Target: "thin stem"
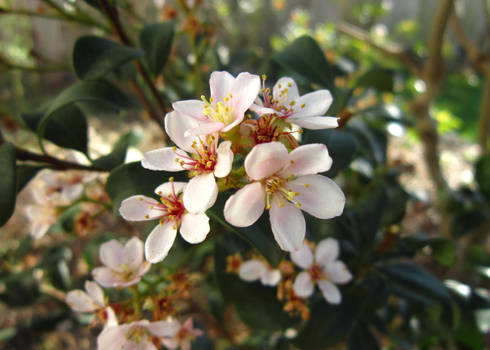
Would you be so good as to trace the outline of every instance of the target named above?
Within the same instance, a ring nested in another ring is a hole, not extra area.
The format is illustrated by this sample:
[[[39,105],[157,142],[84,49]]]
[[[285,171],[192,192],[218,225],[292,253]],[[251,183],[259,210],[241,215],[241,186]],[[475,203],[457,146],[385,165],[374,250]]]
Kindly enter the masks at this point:
[[[148,112],[150,116],[151,120],[152,119],[159,124],[162,129],[164,129],[164,125],[163,116],[160,116],[159,114],[154,108],[151,103],[146,96],[141,88],[136,81],[132,80],[131,79],[130,84],[130,85],[133,90],[137,96],[143,106]]]

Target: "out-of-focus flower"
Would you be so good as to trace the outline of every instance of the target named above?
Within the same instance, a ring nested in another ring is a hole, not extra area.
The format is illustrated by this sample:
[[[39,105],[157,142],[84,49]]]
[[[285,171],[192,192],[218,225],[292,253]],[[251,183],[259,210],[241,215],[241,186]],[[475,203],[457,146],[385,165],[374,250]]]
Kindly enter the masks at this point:
[[[260,280],[263,285],[270,286],[274,286],[278,284],[281,279],[281,274],[279,270],[272,268],[262,261],[257,259],[253,259],[243,262],[240,266],[238,272],[239,277],[243,280],[249,282]]]
[[[210,207],[203,207],[201,212],[197,213],[190,213],[184,206],[182,196],[180,193],[184,191],[187,184],[183,182],[177,182],[171,181],[161,185],[154,190],[160,197],[160,202],[152,198],[141,195],[132,196],[122,201],[119,211],[123,218],[132,221],[139,221],[160,219],[159,224],[152,230],[145,243],[145,258],[152,263],[156,263],[163,260],[167,255],[176,237],[177,230],[180,226],[180,235],[188,242],[194,244],[202,242],[206,237],[210,229],[209,223],[209,219],[204,212]]]
[[[230,73],[223,71],[216,71],[211,74],[210,83],[211,96],[208,102],[203,95],[202,100],[187,100],[174,102],[172,106],[176,111],[196,119],[200,125],[188,131],[189,133],[197,135],[205,135],[216,132],[227,132],[237,125],[242,122],[245,112],[252,104],[258,95],[260,88],[260,77],[246,72],[240,73],[235,79]]]
[[[218,147],[218,134],[197,137],[193,135],[185,136],[185,132],[198,124],[191,118],[174,111],[168,114],[165,119],[165,127],[168,135],[179,148],[173,147],[166,147],[147,152],[141,162],[143,167],[153,170],[174,171],[188,170],[193,177],[189,182],[184,192],[183,199],[184,206],[189,212],[198,213],[212,206],[216,200],[218,192],[218,187],[215,181],[215,177],[226,177],[231,171],[233,159],[233,154],[230,141],[221,142]]]
[[[179,329],[173,337],[169,338],[163,338],[162,342],[164,346],[171,350],[176,349],[180,346],[181,350],[191,350],[191,341],[203,334],[203,331],[199,329],[193,327],[193,322],[192,318],[188,318],[184,323]]]
[[[315,283],[318,285],[326,301],[332,304],[339,304],[341,301],[341,294],[336,284],[346,284],[352,279],[352,275],[342,261],[337,260],[339,253],[339,246],[337,241],[332,238],[328,238],[320,241],[315,250],[314,255],[312,250],[307,244],[303,244],[299,250],[291,253],[291,258],[295,264],[305,270],[298,274],[294,282],[294,291],[299,297],[306,298],[312,295]]]
[[[240,227],[250,226],[260,217],[265,209],[270,209],[270,220],[273,234],[281,249],[288,251],[293,251],[300,248],[305,236],[305,221],[301,209],[318,218],[323,219],[331,218],[341,214],[345,204],[345,197],[341,189],[330,179],[317,173],[326,171],[330,168],[332,161],[325,146],[321,144],[311,144],[300,146],[288,154],[286,147],[280,142],[257,144],[247,156],[244,164],[247,175],[253,182],[245,186],[230,197],[225,204],[224,213],[225,219],[233,225]]]
[[[142,320],[126,324],[116,325],[106,327],[99,335],[97,339],[97,345],[99,350],[157,350],[157,348],[153,342],[151,337],[173,337],[180,331],[180,324],[176,321],[164,321],[150,322],[146,320]]]
[[[135,236],[124,245],[113,239],[102,244],[99,251],[99,255],[101,262],[106,266],[95,268],[92,272],[93,277],[98,283],[104,287],[126,287],[138,283],[143,275],[147,273],[151,265],[143,259],[143,242]]]
[[[27,205],[25,208],[25,214],[29,221],[29,230],[30,234],[34,239],[38,239],[45,235],[51,226],[56,222],[58,214],[54,205],[47,197],[43,195],[39,187],[43,184],[38,182],[32,188],[31,193],[36,204]]]
[[[255,102],[250,108],[260,115],[265,114],[274,114],[278,117],[287,121],[308,129],[319,129],[334,128],[338,127],[338,118],[323,116],[327,111],[332,103],[333,99],[331,93],[327,90],[319,90],[300,96],[295,81],[289,77],[283,77],[274,85],[271,97],[270,89],[262,88],[263,101],[258,97]]]
[[[103,291],[98,284],[92,281],[86,281],[84,286],[86,291],[80,290],[75,290],[68,292],[66,298],[66,302],[74,311],[81,312],[92,312],[100,309],[105,307],[104,295]]]
[[[83,193],[85,184],[95,179],[97,175],[93,173],[89,173],[80,171],[59,171],[45,170],[40,174],[39,179],[44,182],[44,186],[42,195],[46,196],[50,200],[60,205],[65,205],[79,198]]]

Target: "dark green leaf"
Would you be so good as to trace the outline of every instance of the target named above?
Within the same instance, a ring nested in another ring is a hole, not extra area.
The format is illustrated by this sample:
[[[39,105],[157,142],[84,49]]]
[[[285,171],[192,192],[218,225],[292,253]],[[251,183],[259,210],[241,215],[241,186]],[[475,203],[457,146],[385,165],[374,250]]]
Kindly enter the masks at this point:
[[[158,23],[148,24],[141,30],[139,39],[140,41],[140,45],[146,54],[146,61],[151,72],[154,76],[158,76],[161,72],[169,57],[171,50],[174,33],[174,23],[171,21],[163,23]]]
[[[132,132],[130,132],[121,136],[119,140],[115,143],[111,153],[104,156],[98,158],[93,161],[93,165],[102,169],[111,170],[116,167],[122,164],[125,160],[126,154],[128,147],[137,144],[140,138],[139,136]]]
[[[122,45],[104,38],[93,36],[82,36],[75,42],[73,53],[73,63],[74,69],[78,77],[83,80],[90,80],[100,78],[117,68],[132,60],[144,56],[143,51]]]
[[[21,191],[38,172],[44,168],[46,168],[43,166],[19,164],[21,165],[17,165],[16,170],[16,189],[17,193]]]
[[[14,212],[16,199],[16,177],[15,158],[16,158],[14,146],[10,142],[5,142],[0,145],[0,194],[1,192],[0,201],[0,226],[3,226],[9,219]]]
[[[358,78],[356,83],[356,87],[372,87],[380,91],[393,91],[394,85],[394,72],[391,70],[380,68],[375,68],[368,71]]]
[[[476,164],[475,175],[475,179],[479,187],[481,192],[483,193],[486,198],[490,200],[490,152],[480,158]]]
[[[331,89],[333,88],[333,78],[332,69],[325,56],[322,50],[313,38],[309,36],[302,36],[293,42],[280,52],[273,56],[274,59],[286,69],[297,73],[310,80],[310,81]]]
[[[448,267],[454,265],[456,261],[456,248],[454,242],[448,239],[441,238],[437,239],[436,237],[430,245],[432,249],[432,254],[434,257],[440,264]]]
[[[124,164],[114,169],[109,176],[106,183],[106,190],[113,203],[114,212],[118,213],[119,206],[121,201],[133,195],[141,194],[155,197],[154,189],[161,184],[167,182],[170,177],[174,177],[178,181],[186,181],[183,177],[182,173],[172,173],[161,171],[154,171],[143,168],[139,162],[134,162],[132,163]]]
[[[39,285],[31,271],[25,271],[20,273],[10,274],[4,278],[0,278],[0,284],[5,287],[0,292],[0,300],[10,306],[25,306],[34,302],[40,296]]]
[[[347,350],[379,350],[380,348],[378,343],[376,339],[371,332],[367,326],[362,324],[358,324],[354,329],[349,338]]]
[[[83,153],[87,153],[87,145],[88,141],[87,130],[87,121],[84,113],[80,108],[75,105],[68,105],[65,107],[54,111],[47,123],[43,137],[61,147],[69,148],[77,150]],[[40,123],[44,116],[42,113],[29,113],[21,116],[28,128],[35,132],[37,131]]]

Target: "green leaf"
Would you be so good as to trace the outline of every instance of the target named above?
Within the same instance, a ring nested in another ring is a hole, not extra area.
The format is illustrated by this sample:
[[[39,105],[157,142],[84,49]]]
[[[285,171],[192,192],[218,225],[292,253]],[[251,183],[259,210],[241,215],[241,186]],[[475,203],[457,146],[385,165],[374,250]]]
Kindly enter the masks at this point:
[[[438,279],[421,267],[412,263],[401,262],[379,267],[379,270],[387,276],[387,281],[388,289],[393,291],[400,296],[403,291],[414,294],[416,296],[420,296],[420,302],[424,299],[429,301],[434,304],[449,300],[450,296],[445,286]]]
[[[326,59],[324,53],[315,40],[309,36],[302,36],[293,42],[280,52],[274,55],[273,58],[276,61],[286,69],[298,73],[310,81],[331,89],[333,89],[333,77],[332,68]]]
[[[449,267],[454,265],[456,261],[456,247],[454,242],[448,239],[440,238],[435,238],[430,244],[432,250],[432,254],[437,261],[442,265]]]
[[[357,87],[372,87],[380,91],[386,91],[390,92],[393,91],[394,85],[394,71],[382,68],[375,68],[368,71],[358,78],[355,85]]]
[[[376,339],[371,332],[367,326],[362,324],[358,324],[354,329],[350,336],[348,341],[347,350],[379,350],[380,347]]]
[[[74,69],[78,77],[83,80],[91,80],[100,78],[108,73],[130,61],[143,56],[143,51],[130,47],[125,46],[98,36],[81,36],[75,43],[73,53],[73,63]]]
[[[0,301],[10,306],[26,306],[36,301],[40,296],[39,286],[38,282],[34,277],[31,271],[22,271],[22,272],[11,274],[0,279],[0,284],[4,287],[0,292]]]
[[[70,118],[70,114],[67,113],[75,103],[77,104],[81,103],[84,105],[100,107],[114,111],[119,112],[122,108],[126,108],[131,106],[127,97],[121,91],[111,84],[104,81],[88,81],[75,84],[66,89],[61,93],[57,97],[50,106],[39,123],[37,129],[40,146],[43,148],[42,139],[47,131],[48,123],[57,113],[62,113],[63,118]]]
[[[163,171],[154,171],[143,168],[139,162],[134,162],[132,163],[124,164],[114,169],[110,174],[106,183],[106,191],[112,201],[115,213],[118,213],[118,211],[121,201],[133,195],[141,194],[148,196],[156,196],[154,192],[155,188],[161,184],[167,182],[170,177],[174,177],[176,181],[187,181],[182,173],[171,173]]]
[[[489,182],[490,176],[490,152],[480,158],[476,164],[475,175],[475,179],[479,187],[481,192],[483,193],[486,198],[490,200],[490,180]]]
[[[86,117],[83,111],[75,105],[69,105],[64,108],[54,111],[47,123],[44,134],[44,138],[61,147],[74,149],[86,154],[87,153],[88,133],[88,129]],[[21,116],[28,128],[35,132],[36,132],[44,115],[43,113],[28,113]]]
[[[120,138],[114,145],[113,149],[109,154],[102,156],[98,158],[93,161],[93,165],[99,168],[110,170],[124,163],[128,147],[137,144],[140,139],[140,136],[132,132],[128,132],[120,137]]]
[[[164,68],[170,54],[174,35],[174,21],[167,21],[169,22],[148,24],[141,30],[139,38],[140,45],[146,54],[146,61],[151,72],[154,76],[158,76]]]
[[[21,191],[31,180],[38,172],[44,168],[46,168],[44,166],[34,165],[29,165],[21,164],[16,166],[16,191],[17,193]]]
[[[3,226],[9,219],[14,212],[16,199],[16,167],[15,158],[16,158],[14,146],[10,142],[5,142],[0,145],[0,194],[1,192],[0,201],[0,226]]]

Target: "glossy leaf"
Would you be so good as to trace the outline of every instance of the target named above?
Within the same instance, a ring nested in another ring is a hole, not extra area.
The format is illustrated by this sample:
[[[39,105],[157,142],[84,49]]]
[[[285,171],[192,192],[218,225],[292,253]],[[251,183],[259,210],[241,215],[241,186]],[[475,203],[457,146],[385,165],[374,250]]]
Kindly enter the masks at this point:
[[[490,152],[480,158],[477,162],[475,172],[475,179],[478,184],[480,191],[484,194],[486,198],[490,200]]]
[[[73,53],[73,63],[74,69],[78,77],[83,80],[91,80],[100,78],[108,73],[130,61],[143,56],[143,51],[130,47],[124,46],[118,43],[99,37],[90,35],[80,37],[75,43]]]
[[[0,201],[0,226],[3,226],[9,219],[14,212],[17,192],[16,188],[15,150],[14,146],[9,142],[5,142],[0,145],[0,194],[1,192]]]
[[[140,41],[140,45],[146,54],[146,61],[151,72],[154,76],[158,76],[163,69],[170,55],[174,33],[174,22],[168,21],[169,22],[148,24],[141,30],[139,39]]]
[[[31,165],[21,164],[16,166],[16,191],[19,192],[25,187],[38,172],[44,168],[46,168],[44,166],[36,165]]]
[[[394,71],[382,68],[375,68],[368,71],[358,78],[356,82],[356,87],[372,87],[379,91],[389,92],[393,91],[394,85]]]
[[[332,68],[330,64],[326,59],[322,50],[314,39],[309,36],[302,36],[290,44],[280,52],[274,55],[273,59],[283,66],[286,69],[297,73],[314,83],[316,83],[331,89],[333,88],[333,77]]]
[[[98,158],[93,161],[93,165],[99,168],[110,170],[124,163],[128,147],[134,145],[139,141],[139,136],[132,132],[130,132],[121,136],[118,141],[114,145],[112,151],[108,154]]]

